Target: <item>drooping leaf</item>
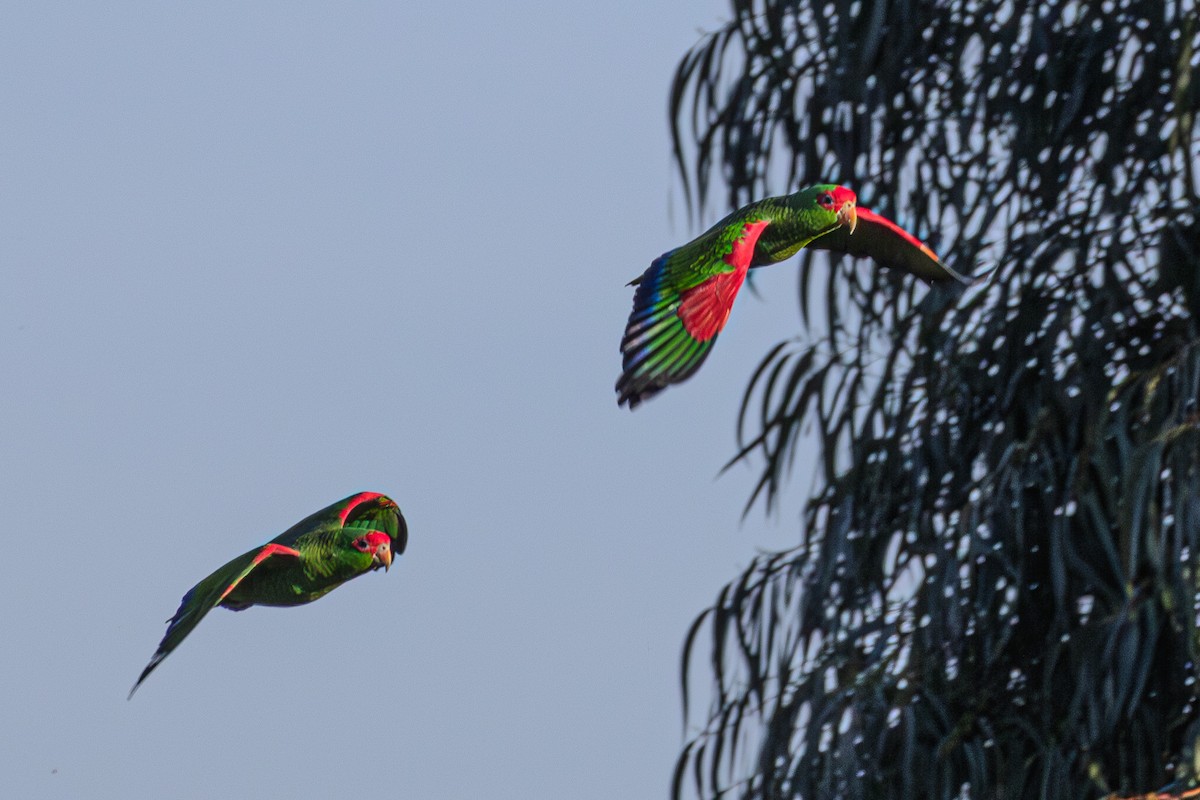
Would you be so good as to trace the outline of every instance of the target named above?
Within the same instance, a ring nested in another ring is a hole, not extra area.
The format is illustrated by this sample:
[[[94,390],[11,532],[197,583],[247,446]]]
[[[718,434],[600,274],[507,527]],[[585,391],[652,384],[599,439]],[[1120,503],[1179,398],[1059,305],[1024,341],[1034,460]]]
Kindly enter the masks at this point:
[[[1200,534],[1200,328],[1195,318],[1200,272],[1200,24],[1196,0],[1116,0],[1110,3],[1019,0],[731,0],[731,22],[701,41],[681,63],[670,95],[674,153],[693,214],[829,179],[853,186],[863,202],[923,237],[961,273],[993,272],[966,292],[945,293],[844,258],[802,255],[798,283],[801,331],[784,333],[753,373],[738,416],[738,459],[760,470],[749,502],[774,513],[799,459],[819,465],[796,548],[760,557],[732,582],[686,641],[684,683],[699,698],[698,665],[712,669],[711,709],[680,757],[674,796],[738,798],[1095,797],[1190,785],[1200,713],[1197,685]]]

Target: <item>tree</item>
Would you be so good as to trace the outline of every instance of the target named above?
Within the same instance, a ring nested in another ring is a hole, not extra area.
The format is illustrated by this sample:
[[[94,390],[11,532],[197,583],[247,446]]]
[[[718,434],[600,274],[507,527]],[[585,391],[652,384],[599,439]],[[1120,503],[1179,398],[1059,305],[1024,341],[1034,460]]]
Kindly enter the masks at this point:
[[[958,270],[994,272],[968,290],[929,289],[893,274],[805,253],[799,286],[802,333],[771,348],[754,373],[738,417],[739,457],[762,465],[755,501],[773,513],[796,458],[817,451],[820,483],[807,500],[797,547],[761,556],[723,590],[687,636],[682,677],[686,703],[702,669],[711,670],[712,706],[697,720],[676,768],[675,794],[728,798],[1087,798],[1193,785],[1197,774],[1200,523],[1200,29],[1196,0],[890,0],[732,0],[733,19],[684,56],[670,96],[675,153],[691,211],[702,214],[722,178],[728,205],[825,179],[848,184],[864,202],[918,234]]]

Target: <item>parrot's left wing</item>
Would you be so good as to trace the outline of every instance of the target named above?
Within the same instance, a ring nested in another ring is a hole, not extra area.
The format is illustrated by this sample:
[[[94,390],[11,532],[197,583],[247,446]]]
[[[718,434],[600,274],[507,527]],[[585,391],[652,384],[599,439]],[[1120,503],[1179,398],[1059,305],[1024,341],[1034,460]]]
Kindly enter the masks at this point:
[[[151,659],[130,691],[130,698],[140,685],[158,665],[164,659],[183,641],[210,610],[218,605],[256,568],[272,557],[299,558],[300,552],[287,546],[273,542],[241,555],[227,563],[199,582],[183,596],[181,603],[174,616],[168,622],[168,628]]]

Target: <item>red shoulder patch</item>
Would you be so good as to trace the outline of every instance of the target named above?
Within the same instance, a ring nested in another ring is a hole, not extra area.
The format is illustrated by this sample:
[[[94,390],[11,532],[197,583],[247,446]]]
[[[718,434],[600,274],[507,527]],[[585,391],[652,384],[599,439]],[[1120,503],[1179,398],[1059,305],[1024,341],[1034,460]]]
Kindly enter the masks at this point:
[[[251,570],[272,555],[287,555],[301,558],[301,553],[296,549],[275,543],[269,543],[261,548],[244,572],[228,585],[218,599],[217,604],[221,603],[237,586]]]
[[[742,235],[736,240],[730,253],[725,256],[724,261],[734,267],[733,271],[719,274],[681,294],[677,314],[688,334],[698,341],[707,341],[717,335],[726,324],[735,298],[745,279],[758,238],[769,222],[764,220],[744,224]]]
[[[344,526],[350,514],[359,506],[365,503],[372,502],[383,495],[377,492],[362,492],[352,497],[346,504],[346,506],[339,514],[340,520]]]

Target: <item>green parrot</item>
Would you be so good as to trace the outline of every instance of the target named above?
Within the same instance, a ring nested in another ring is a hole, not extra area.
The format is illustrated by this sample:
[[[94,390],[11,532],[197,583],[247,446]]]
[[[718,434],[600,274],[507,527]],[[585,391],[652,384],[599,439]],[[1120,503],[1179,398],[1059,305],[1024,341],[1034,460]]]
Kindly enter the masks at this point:
[[[886,267],[903,269],[928,282],[955,281],[966,284],[973,280],[944,265],[931,249],[890,220],[857,205],[856,193],[842,185],[825,184],[809,187],[787,196],[761,199],[730,214],[697,238],[660,256],[630,285],[638,286],[621,346],[624,367],[616,385],[618,404],[633,408],[671,384],[684,381],[700,367],[728,319],[732,305],[749,269],[784,261],[806,246],[870,257]]]
[[[344,582],[372,570],[389,568],[394,558],[404,552],[407,542],[407,524],[396,503],[382,493],[360,492],[312,514],[266,544],[231,560],[195,585],[184,596],[160,644],[130,692],[129,698],[152,671],[179,645],[209,611],[219,605],[239,612],[253,605],[290,606],[304,604],[320,598]]]

